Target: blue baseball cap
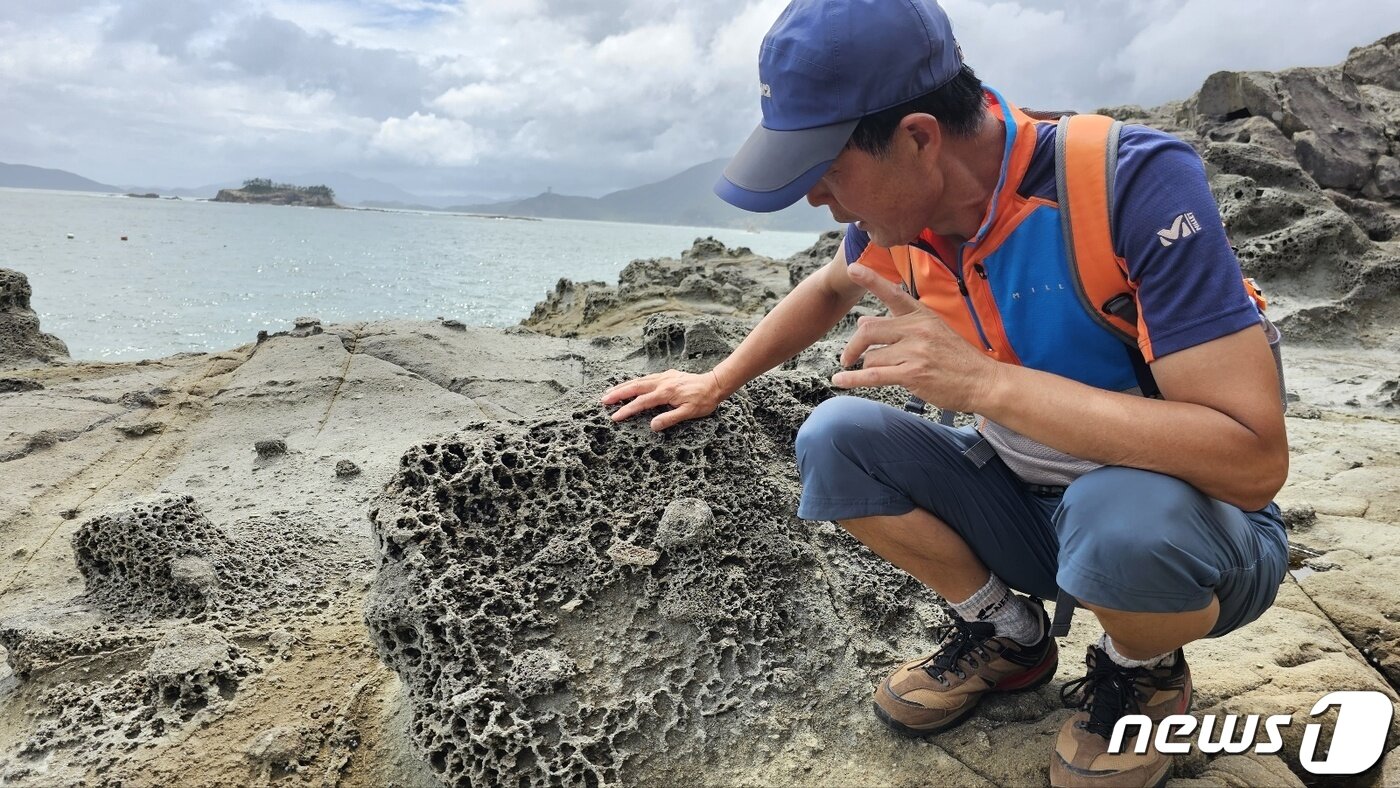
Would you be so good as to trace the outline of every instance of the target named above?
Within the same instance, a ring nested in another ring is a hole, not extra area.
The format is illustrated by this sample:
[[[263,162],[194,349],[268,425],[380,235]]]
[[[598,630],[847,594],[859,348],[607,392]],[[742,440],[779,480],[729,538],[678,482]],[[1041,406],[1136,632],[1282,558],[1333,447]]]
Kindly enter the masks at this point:
[[[765,36],[759,58],[762,122],[727,166],[713,190],[720,198],[742,209],[757,212],[774,212],[797,202],[815,185],[849,140],[861,117],[898,105],[944,86],[959,73],[963,61],[948,18],[935,0],[793,0]]]

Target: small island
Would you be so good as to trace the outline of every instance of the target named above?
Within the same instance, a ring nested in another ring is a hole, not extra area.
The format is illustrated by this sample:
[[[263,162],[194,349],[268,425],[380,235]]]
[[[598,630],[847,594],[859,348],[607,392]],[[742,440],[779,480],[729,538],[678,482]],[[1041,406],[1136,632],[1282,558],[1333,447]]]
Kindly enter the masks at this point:
[[[304,186],[276,183],[269,179],[261,178],[244,180],[243,186],[238,189],[220,189],[212,202],[255,203],[278,205],[290,205],[341,208],[334,200],[334,191],[326,185]]]

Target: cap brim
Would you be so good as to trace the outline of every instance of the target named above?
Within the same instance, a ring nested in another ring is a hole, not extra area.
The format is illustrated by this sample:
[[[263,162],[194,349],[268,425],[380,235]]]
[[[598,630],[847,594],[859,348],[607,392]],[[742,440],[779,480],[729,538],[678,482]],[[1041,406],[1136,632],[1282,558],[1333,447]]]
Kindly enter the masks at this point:
[[[727,202],[747,211],[768,212],[780,210],[797,202],[816,184],[846,144],[858,123],[858,119],[822,127],[788,131],[774,130],[759,126],[729,163],[714,188],[715,193]]]

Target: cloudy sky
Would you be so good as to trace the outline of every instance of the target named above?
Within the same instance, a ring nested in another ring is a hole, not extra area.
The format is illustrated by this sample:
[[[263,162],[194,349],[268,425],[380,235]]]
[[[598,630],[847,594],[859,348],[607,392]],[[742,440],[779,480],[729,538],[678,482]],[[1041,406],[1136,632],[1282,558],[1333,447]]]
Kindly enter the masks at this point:
[[[193,186],[273,173],[338,170],[385,180],[420,194],[529,195],[546,189],[592,195],[655,180],[735,150],[758,119],[756,47],[784,0],[0,0],[0,161],[67,169],[109,184]],[[1400,3],[1340,0],[945,0],[966,57],[986,81],[1023,105],[1085,109],[1120,103],[1155,104],[1189,95],[1209,73],[1222,69],[1270,69],[1341,62],[1349,49],[1400,29]]]

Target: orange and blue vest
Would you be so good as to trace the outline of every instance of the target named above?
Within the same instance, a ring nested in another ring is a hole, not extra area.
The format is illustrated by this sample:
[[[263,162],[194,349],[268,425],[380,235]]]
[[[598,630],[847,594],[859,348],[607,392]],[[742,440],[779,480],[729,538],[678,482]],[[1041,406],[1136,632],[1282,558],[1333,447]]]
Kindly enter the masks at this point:
[[[977,234],[959,244],[926,230],[910,245],[880,248],[853,224],[847,229],[844,247],[847,262],[858,261],[908,289],[970,343],[998,360],[1052,373],[1103,389],[1126,392],[1139,384],[1133,361],[1121,337],[1088,311],[1076,287],[1078,272],[1067,244],[1057,185],[1056,123],[1032,119],[993,90],[988,90],[989,108],[1005,124],[1006,136],[1000,178]],[[1140,126],[1124,126],[1117,138],[1116,157],[1108,158],[1107,194],[1113,252],[1136,302],[1136,340],[1146,362],[1261,323],[1260,307],[1243,282],[1200,159],[1190,146],[1166,133]]]

